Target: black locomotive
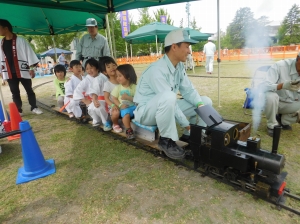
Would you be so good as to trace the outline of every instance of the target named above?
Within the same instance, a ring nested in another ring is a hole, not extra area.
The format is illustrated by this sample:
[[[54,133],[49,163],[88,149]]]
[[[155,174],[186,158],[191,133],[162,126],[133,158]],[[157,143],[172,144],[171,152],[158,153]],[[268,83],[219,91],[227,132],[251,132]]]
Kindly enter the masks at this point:
[[[278,143],[279,143],[281,127],[275,127],[274,132],[272,152],[260,148],[261,138],[249,137],[246,142],[239,141],[239,122],[225,120],[211,107],[205,106],[196,110],[199,115],[208,125],[208,127],[203,127],[195,125],[191,125],[190,147],[194,156],[194,169],[201,167],[208,173],[217,176],[237,185],[255,192],[256,194],[265,198],[275,197],[280,198],[285,188],[285,180],[287,173],[282,171],[285,164],[285,159],[284,155],[277,154]]]

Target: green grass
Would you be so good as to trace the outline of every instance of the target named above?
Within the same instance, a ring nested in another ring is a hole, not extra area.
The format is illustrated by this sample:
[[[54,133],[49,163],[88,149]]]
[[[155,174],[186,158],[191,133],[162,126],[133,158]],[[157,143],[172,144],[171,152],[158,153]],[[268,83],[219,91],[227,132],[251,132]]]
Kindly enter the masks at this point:
[[[38,116],[26,114],[22,119],[29,120],[45,159],[55,158],[57,172],[50,176],[20,185],[15,184],[18,167],[23,166],[20,141],[9,142],[5,139],[1,139],[2,153],[0,157],[0,223],[280,223],[300,223],[299,217],[283,210],[279,211],[272,209],[269,203],[262,200],[257,200],[250,195],[236,190],[232,187],[216,181],[208,177],[201,177],[199,173],[180,168],[170,162],[127,144],[87,127],[76,124],[46,111],[43,115]],[[242,105],[245,99],[244,87],[249,87],[251,83],[249,79],[221,78],[220,92],[220,101],[221,107],[218,107],[218,95],[217,90],[218,82],[217,78],[190,77],[200,94],[211,97],[215,107],[225,118],[245,122],[251,122],[252,117],[243,114]],[[293,125],[293,132],[282,132],[279,151],[287,156],[286,169],[289,173],[287,180],[288,185],[294,193],[300,193],[300,184],[298,172],[300,167],[299,146],[299,129],[298,125]],[[254,69],[268,62],[250,63],[253,68],[241,63],[234,62],[221,64],[221,76],[235,76],[250,77]],[[39,99],[46,103],[51,102],[54,88],[51,83],[34,90]],[[266,133],[266,121],[263,117],[257,133],[261,135],[263,149],[271,150],[272,140]],[[196,68],[196,75],[206,75],[204,67]],[[145,64],[136,66],[138,76],[145,68]],[[27,97],[23,97],[24,105]]]

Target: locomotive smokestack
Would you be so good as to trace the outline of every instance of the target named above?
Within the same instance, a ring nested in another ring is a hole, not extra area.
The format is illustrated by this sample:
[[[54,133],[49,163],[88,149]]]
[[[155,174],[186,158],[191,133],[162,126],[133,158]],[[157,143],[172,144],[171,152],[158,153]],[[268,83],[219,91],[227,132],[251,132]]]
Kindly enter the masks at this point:
[[[272,153],[277,154],[277,151],[280,138],[281,128],[282,130],[281,126],[274,126],[273,133],[273,138],[272,149]]]

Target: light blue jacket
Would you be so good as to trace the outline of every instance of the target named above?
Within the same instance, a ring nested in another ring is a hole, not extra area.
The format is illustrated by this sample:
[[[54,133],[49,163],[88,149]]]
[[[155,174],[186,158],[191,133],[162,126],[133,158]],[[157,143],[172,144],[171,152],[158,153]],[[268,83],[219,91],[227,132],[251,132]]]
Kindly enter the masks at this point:
[[[134,102],[138,104],[138,107],[141,107],[145,105],[157,94],[164,91],[169,90],[177,94],[179,90],[182,96],[182,97],[196,108],[198,103],[202,101],[201,97],[188,78],[185,69],[183,62],[179,62],[175,68],[171,62],[166,54],[161,58],[161,59],[151,64],[143,73],[139,81],[137,86],[136,91],[134,98]],[[175,113],[176,121],[182,126],[187,126],[188,122],[185,116],[182,112],[177,104],[176,105]]]

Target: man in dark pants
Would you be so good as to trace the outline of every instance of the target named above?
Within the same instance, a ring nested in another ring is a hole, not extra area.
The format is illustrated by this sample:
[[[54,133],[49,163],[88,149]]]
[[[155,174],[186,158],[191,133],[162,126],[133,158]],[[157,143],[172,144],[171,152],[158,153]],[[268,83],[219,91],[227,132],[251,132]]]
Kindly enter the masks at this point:
[[[8,82],[12,95],[13,101],[16,105],[20,114],[22,115],[22,103],[20,94],[19,83],[21,82],[28,95],[28,100],[31,107],[32,113],[36,114],[40,114],[44,113],[36,106],[36,97],[34,92],[32,88],[32,83],[31,78],[35,78],[34,68],[38,63],[39,61],[35,54],[26,40],[21,37],[17,37],[17,35],[13,33],[12,26],[8,20],[0,19],[0,35],[5,37],[1,40],[0,57],[0,71],[2,78]]]

